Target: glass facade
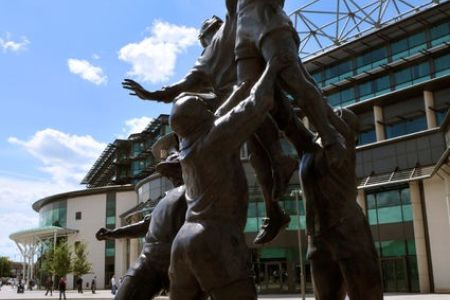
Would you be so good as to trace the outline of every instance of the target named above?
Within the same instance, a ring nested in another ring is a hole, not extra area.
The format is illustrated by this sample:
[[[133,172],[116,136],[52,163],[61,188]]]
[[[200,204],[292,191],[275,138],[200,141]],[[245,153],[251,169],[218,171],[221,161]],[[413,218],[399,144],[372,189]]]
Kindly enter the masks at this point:
[[[342,62],[312,73],[311,76],[315,79],[319,86],[324,87],[341,81],[347,78],[366,72],[371,71],[382,65],[407,58],[420,52],[425,49],[435,47],[450,41],[450,21],[445,23],[437,24],[419,32],[414,33],[399,40],[393,41],[385,45],[352,58],[346,60]],[[437,71],[435,76],[441,76]],[[447,71],[449,68],[445,68]]]
[[[425,130],[427,129],[427,123],[425,115],[422,115],[409,118],[405,118],[399,121],[393,123],[387,124],[384,126],[386,138],[392,138],[409,134]]]
[[[253,192],[249,202],[248,208],[248,212],[247,221],[244,232],[249,233],[254,233],[258,232],[260,228],[263,223],[263,220],[266,216],[266,211],[265,204],[261,192],[258,190]],[[287,229],[288,230],[296,230],[300,227],[303,231],[305,228],[305,215],[303,202],[300,198],[298,202],[299,207],[297,208],[297,203],[295,197],[291,196],[285,196],[279,202],[279,204],[283,210],[290,215],[291,221]],[[300,187],[298,186],[291,186],[290,190],[297,189]],[[300,211],[300,217],[297,213],[297,209],[301,210]],[[289,193],[285,194],[289,195]]]
[[[358,141],[358,146],[364,145],[376,142],[376,133],[374,128],[370,129],[368,129],[360,132],[359,134]]]
[[[105,243],[105,286],[110,286],[110,278],[114,275],[115,269],[115,251],[116,245],[115,240],[106,240]],[[106,196],[106,228],[110,229],[114,229],[116,226],[116,194],[113,192],[108,192]]]
[[[61,200],[56,202],[48,204],[42,208],[39,212],[39,227],[51,226],[66,227],[67,221],[67,200]]]
[[[367,214],[374,236],[375,245],[380,257],[383,275],[384,288],[385,292],[415,292],[419,291],[419,286],[417,264],[416,250],[414,236],[406,232],[413,232],[413,219],[409,188],[407,186],[374,191],[366,193]]]

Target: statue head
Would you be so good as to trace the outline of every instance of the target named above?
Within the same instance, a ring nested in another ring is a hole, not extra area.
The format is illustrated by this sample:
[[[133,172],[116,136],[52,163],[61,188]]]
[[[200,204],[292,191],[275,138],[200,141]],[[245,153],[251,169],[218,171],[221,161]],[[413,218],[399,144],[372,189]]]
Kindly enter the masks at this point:
[[[206,48],[211,42],[212,39],[220,27],[222,26],[223,22],[220,18],[214,15],[210,18],[204,21],[201,27],[200,32],[198,37],[202,47]]]
[[[355,136],[358,136],[359,132],[359,120],[355,113],[354,114],[351,110],[344,108],[339,108],[341,109],[336,109],[335,112],[347,125]]]
[[[152,153],[156,160],[161,160],[155,167],[156,171],[160,173],[163,176],[167,178],[172,182],[175,187],[179,186],[183,184],[181,165],[179,159],[179,144],[177,136],[172,132],[160,138],[153,144],[152,149]]]
[[[188,139],[197,137],[197,135],[209,129],[214,121],[214,114],[208,104],[201,97],[193,95],[185,95],[181,94],[176,100],[172,107],[170,118],[170,125],[174,132],[181,138]]]

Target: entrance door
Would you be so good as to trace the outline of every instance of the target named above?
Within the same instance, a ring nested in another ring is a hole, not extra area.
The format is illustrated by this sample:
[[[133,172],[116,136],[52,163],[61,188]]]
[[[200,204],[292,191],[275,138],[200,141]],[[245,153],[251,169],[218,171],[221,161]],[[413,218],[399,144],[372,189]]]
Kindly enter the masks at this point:
[[[264,293],[273,293],[288,292],[288,285],[287,281],[288,279],[288,275],[286,267],[286,262],[282,261],[271,261],[258,264],[255,274],[256,276],[255,281],[257,285],[259,292]]]
[[[382,258],[381,264],[382,264],[384,292],[409,292],[407,263],[405,257],[396,257],[394,258]]]

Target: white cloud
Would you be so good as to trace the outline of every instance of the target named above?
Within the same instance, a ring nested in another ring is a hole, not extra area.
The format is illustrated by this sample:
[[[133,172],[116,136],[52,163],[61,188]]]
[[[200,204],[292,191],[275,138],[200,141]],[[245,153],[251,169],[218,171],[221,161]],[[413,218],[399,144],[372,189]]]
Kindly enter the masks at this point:
[[[119,59],[131,64],[133,68],[126,74],[140,80],[154,83],[158,83],[166,81],[173,75],[178,55],[184,51],[189,47],[197,43],[198,32],[196,28],[175,25],[160,21],[155,21],[150,29],[150,36],[139,42],[129,44],[120,49],[119,54]]]
[[[93,65],[89,62],[85,60],[81,60],[72,58],[69,58],[67,62],[70,72],[74,74],[79,75],[80,77],[97,85],[106,84],[107,82],[107,77],[101,68]]]
[[[13,137],[8,138],[9,143],[20,146],[28,153],[39,160],[42,165],[41,170],[49,174],[47,180],[31,178],[18,178],[17,174],[0,171],[0,256],[5,255],[17,260],[21,257],[13,241],[9,240],[9,235],[14,232],[38,226],[38,214],[32,210],[31,204],[44,197],[64,192],[82,189],[80,182],[94,162],[105,148],[106,144],[99,142],[90,136],[71,135],[54,129],[47,129],[36,132],[28,141]]]
[[[11,34],[7,33],[5,38],[0,38],[0,47],[5,53],[8,52],[18,52],[26,50],[28,45],[30,44],[30,41],[25,37],[21,37],[20,41],[15,41],[11,39]]]
[[[130,134],[139,133],[143,131],[150,122],[155,119],[144,116],[140,118],[136,118],[125,121],[125,125],[123,129],[124,134],[124,138],[127,138]]]
[[[11,259],[20,260],[19,252],[13,241],[9,239],[9,235],[18,231],[33,228],[38,226],[38,214],[32,210],[31,204],[44,197],[63,192],[79,189],[79,186],[68,184],[60,184],[56,183],[51,180],[45,181],[22,179],[0,176],[0,205],[1,209],[0,220],[0,256],[9,256]]]
[[[12,136],[7,140],[13,144],[19,145],[43,164],[41,170],[51,175],[53,181],[60,185],[73,184],[78,184],[101,153],[106,146],[105,144],[97,141],[92,136],[81,136],[68,134],[54,129],[46,129],[36,132],[29,140],[24,141]]]

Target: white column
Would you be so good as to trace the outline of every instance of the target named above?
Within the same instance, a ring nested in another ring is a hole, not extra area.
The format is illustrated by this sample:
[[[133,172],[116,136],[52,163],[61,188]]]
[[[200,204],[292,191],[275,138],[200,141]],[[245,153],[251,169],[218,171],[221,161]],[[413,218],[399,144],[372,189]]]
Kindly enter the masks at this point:
[[[358,191],[357,198],[356,200],[358,204],[361,208],[364,214],[366,214],[366,208],[365,193],[364,189],[359,189]]]
[[[134,264],[134,263],[137,259],[139,255],[139,250],[138,239],[130,239],[130,266]]]
[[[410,196],[412,208],[414,233],[417,261],[420,291],[421,293],[425,293],[430,292],[428,261],[428,255],[426,245],[425,233],[423,215],[419,185],[420,184],[416,181],[410,183]]]
[[[376,135],[377,141],[382,141],[386,139],[384,127],[383,122],[384,122],[383,111],[382,107],[378,106],[379,105],[374,105],[373,108],[374,120]]]
[[[424,90],[424,103],[426,115],[427,124],[427,128],[430,129],[437,127],[437,124],[436,115],[433,109],[434,109],[434,96],[432,92]]]

